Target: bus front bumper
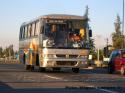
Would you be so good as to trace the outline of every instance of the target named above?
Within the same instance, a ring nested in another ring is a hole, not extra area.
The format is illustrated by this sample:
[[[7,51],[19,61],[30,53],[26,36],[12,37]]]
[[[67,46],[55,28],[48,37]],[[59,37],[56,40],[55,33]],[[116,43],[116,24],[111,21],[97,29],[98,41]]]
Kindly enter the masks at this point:
[[[63,59],[59,58],[46,58],[41,61],[42,63],[43,61],[42,67],[73,67],[71,68],[75,67],[80,68],[85,67],[87,60],[82,58],[73,58],[75,59],[71,58],[65,58],[67,59],[61,58]]]

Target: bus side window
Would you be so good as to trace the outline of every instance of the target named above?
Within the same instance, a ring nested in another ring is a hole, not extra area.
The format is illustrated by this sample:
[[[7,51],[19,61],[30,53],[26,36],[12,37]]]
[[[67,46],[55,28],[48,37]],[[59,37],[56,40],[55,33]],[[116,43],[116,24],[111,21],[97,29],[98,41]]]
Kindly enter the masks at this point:
[[[28,28],[29,27],[25,26],[24,31],[24,38],[27,38],[28,36]]]
[[[23,33],[22,28],[21,26],[20,31],[19,39],[22,39],[22,31]]]
[[[23,40],[25,37],[25,27],[23,27]]]
[[[29,25],[28,28],[28,37],[31,37],[32,29],[32,25]]]
[[[40,31],[39,26],[39,21],[37,21],[35,25],[35,32],[34,30],[35,34],[33,35],[37,36],[39,33],[39,29]]]
[[[27,36],[30,37],[30,25],[28,25],[28,32],[27,30],[28,34]]]
[[[34,24],[34,35],[35,37],[36,29],[36,21]]]
[[[21,33],[22,31],[21,35],[21,39],[25,38],[24,37],[24,31],[22,26],[22,30]]]
[[[32,24],[32,29],[31,36],[34,36],[35,30],[35,23]]]

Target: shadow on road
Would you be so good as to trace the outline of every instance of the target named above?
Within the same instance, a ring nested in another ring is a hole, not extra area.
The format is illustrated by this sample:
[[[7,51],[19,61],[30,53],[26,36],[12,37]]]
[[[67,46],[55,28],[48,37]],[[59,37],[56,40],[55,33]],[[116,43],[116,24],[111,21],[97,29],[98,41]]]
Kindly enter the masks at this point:
[[[79,72],[81,73],[94,74],[108,74],[108,72],[107,68],[100,68],[88,69],[84,68]]]
[[[0,93],[10,93],[14,92],[14,88],[13,90],[11,87],[4,83],[0,82]]]

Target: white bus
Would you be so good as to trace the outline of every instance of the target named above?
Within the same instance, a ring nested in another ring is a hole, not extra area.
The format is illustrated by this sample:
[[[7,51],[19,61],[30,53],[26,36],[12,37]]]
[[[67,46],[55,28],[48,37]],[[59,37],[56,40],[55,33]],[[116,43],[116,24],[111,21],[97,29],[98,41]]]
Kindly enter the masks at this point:
[[[84,18],[83,16],[70,15],[60,14],[52,14],[48,15],[45,15],[38,18],[29,22],[26,22],[22,24],[20,28],[19,41],[19,59],[21,63],[24,63],[27,70],[34,70],[34,66],[38,66],[41,71],[45,71],[46,68],[51,68],[54,70],[59,70],[62,68],[72,68],[72,71],[76,73],[78,73],[80,68],[85,65],[85,63],[87,60],[89,52],[89,40],[92,32],[89,29],[88,22],[88,18]]]

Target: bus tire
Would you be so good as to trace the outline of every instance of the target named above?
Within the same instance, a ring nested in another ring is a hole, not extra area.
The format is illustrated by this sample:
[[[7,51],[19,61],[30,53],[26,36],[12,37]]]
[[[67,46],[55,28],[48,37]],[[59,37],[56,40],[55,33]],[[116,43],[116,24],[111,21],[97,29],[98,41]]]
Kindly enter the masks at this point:
[[[72,71],[75,73],[79,73],[79,68],[72,68]]]
[[[39,71],[41,72],[45,72],[46,71],[45,67],[39,67]]]
[[[27,70],[31,69],[30,68],[30,65],[26,65],[25,68]]]
[[[125,75],[125,66],[123,65],[122,65],[120,70],[120,74],[123,75]]]
[[[26,70],[33,71],[34,70],[34,66],[32,65],[27,65],[25,66]]]
[[[30,65],[30,69],[28,70],[33,71],[34,71],[34,66],[32,65]]]

